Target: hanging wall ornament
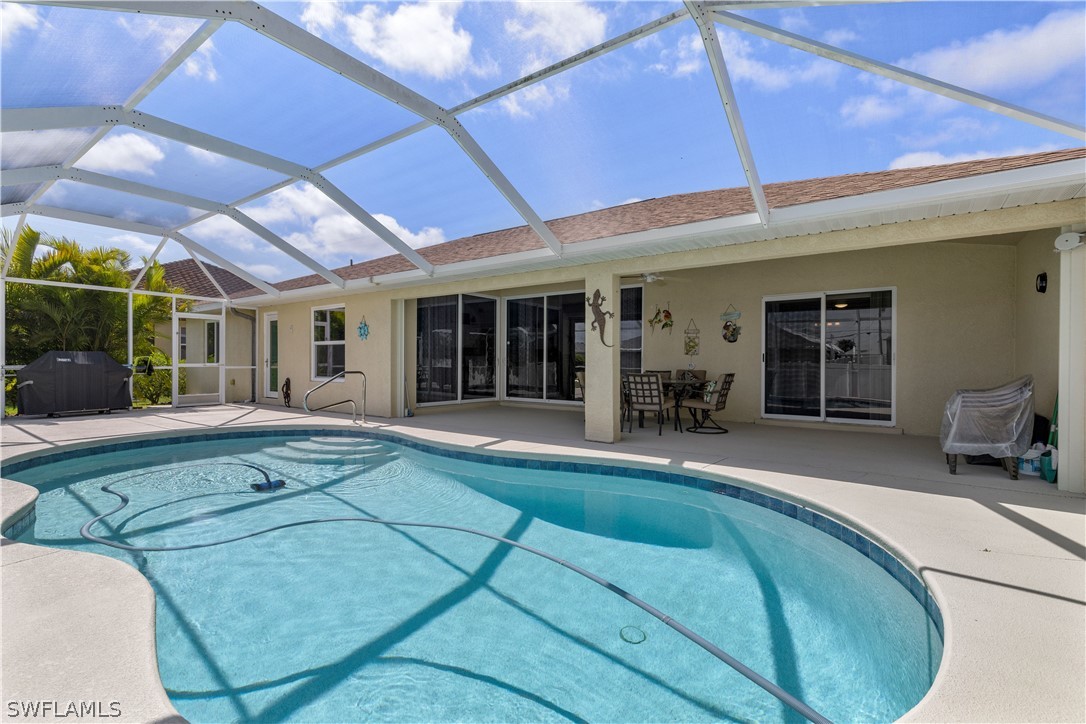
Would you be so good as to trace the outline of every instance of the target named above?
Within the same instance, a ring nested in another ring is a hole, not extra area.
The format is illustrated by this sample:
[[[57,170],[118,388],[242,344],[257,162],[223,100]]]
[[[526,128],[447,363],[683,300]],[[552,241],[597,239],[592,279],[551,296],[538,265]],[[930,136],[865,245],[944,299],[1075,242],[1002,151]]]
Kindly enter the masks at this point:
[[[661,328],[670,330],[674,326],[674,321],[671,313],[669,309],[670,305],[670,302],[668,302],[667,307],[662,312],[662,324]]]
[[[722,329],[722,336],[724,340],[730,343],[736,342],[741,331],[741,327],[736,322],[741,316],[741,312],[732,305],[730,304],[721,316],[721,320],[725,322]]]
[[[649,324],[651,332],[654,333],[656,327],[660,325],[663,321],[662,315],[659,306],[656,306],[655,314],[646,322]]]
[[[362,320],[359,324],[357,330],[359,338],[363,341],[367,340],[370,332],[370,330],[365,318],[364,316]]]
[[[700,331],[696,326],[692,318],[684,332],[684,354],[691,357],[700,354]]]

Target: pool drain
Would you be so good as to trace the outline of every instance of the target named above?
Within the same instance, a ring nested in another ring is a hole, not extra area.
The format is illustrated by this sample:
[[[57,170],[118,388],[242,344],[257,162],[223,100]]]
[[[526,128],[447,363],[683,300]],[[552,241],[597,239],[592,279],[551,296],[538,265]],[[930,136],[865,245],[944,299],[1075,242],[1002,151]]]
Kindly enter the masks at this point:
[[[640,628],[633,626],[625,626],[620,631],[621,638],[626,642],[632,644],[639,644],[645,641],[647,637],[645,633]]]

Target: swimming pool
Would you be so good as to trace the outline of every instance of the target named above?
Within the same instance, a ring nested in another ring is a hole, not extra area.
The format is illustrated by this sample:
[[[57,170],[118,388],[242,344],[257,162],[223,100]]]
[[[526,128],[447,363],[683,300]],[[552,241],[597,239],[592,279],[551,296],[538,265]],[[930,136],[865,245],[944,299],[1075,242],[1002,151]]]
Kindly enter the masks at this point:
[[[474,453],[453,458],[371,437],[292,433],[162,444],[67,459],[6,474],[40,488],[35,529],[21,540],[108,554],[138,567],[156,588],[158,658],[163,682],[177,710],[193,721],[262,720],[532,720],[681,721],[795,718],[778,701],[645,612],[564,567],[504,544],[456,531],[335,522],[286,528],[224,545],[181,551],[122,551],[81,538],[79,527],[119,504],[103,485],[130,496],[129,505],[95,525],[91,533],[141,548],[211,543],[279,525],[330,517],[368,517],[469,527],[535,547],[596,573],[673,617],[834,720],[890,720],[908,711],[930,687],[942,655],[937,613],[918,581],[877,547],[820,515],[730,484],[667,473],[568,462],[509,460],[490,466]],[[251,490],[266,474],[287,486],[267,493]]]

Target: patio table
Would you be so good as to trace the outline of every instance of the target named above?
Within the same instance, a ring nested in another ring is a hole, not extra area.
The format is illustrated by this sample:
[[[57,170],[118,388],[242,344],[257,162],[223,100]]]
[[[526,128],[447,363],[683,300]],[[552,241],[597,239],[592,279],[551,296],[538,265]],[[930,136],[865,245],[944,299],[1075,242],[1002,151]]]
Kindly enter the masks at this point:
[[[674,429],[684,432],[679,420],[681,400],[700,392],[708,380],[694,379],[672,379],[663,383],[665,392],[670,389],[673,393],[675,409],[674,422]]]

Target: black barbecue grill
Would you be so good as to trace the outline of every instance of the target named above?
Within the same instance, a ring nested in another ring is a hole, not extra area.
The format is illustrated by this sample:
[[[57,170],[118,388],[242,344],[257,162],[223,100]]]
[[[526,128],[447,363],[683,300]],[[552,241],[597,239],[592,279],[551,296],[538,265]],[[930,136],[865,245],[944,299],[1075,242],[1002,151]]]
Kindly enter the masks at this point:
[[[54,415],[64,413],[103,411],[131,408],[132,404],[130,385],[131,370],[117,362],[104,352],[50,351],[17,371],[17,402],[19,415]]]

